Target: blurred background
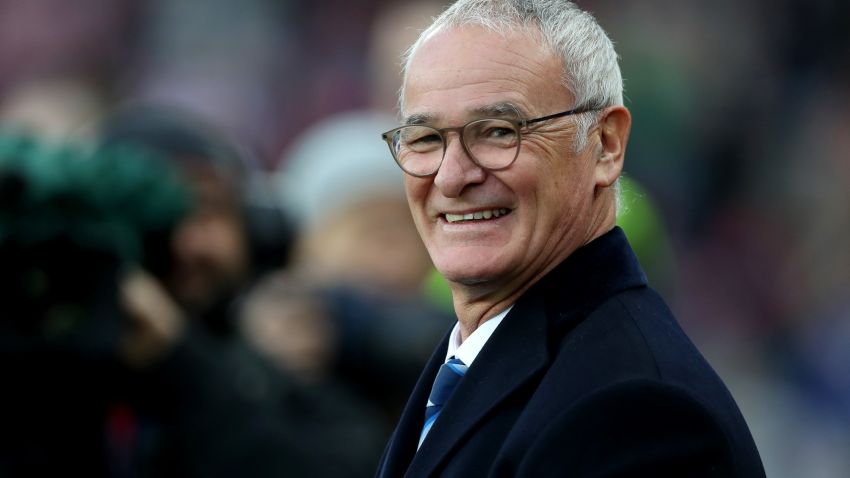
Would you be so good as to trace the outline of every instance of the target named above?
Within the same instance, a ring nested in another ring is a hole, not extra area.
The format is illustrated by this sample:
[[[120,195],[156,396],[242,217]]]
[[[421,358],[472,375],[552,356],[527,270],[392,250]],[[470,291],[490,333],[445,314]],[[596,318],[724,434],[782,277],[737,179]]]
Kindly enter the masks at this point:
[[[0,424],[0,476],[35,476],[73,472],[91,476],[370,476],[423,362],[454,321],[447,289],[432,267],[408,216],[399,171],[378,134],[394,126],[400,55],[444,5],[444,1],[334,0],[314,2],[275,0],[0,0],[0,354]],[[634,122],[625,166],[623,225],[656,288],[665,295],[685,328],[725,380],[744,411],[770,477],[850,477],[850,276],[850,4],[836,0],[585,2],[577,3],[594,13],[617,45]]]

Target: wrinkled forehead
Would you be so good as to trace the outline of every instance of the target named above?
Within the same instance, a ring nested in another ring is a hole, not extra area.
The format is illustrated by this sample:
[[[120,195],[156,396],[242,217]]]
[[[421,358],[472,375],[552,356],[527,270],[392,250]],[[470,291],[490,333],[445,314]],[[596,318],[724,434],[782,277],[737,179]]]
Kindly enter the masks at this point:
[[[520,115],[529,114],[545,103],[560,100],[559,95],[570,94],[563,84],[563,63],[560,57],[544,44],[533,30],[519,29],[501,33],[475,24],[435,31],[420,43],[411,56],[406,73],[403,93],[402,114],[405,118],[424,115],[470,116],[497,105],[512,105]]]
[[[474,104],[462,111],[464,118],[471,121],[476,119],[489,118],[519,119],[523,117],[522,108],[515,104],[509,101],[498,101],[498,102],[486,104]],[[407,125],[432,125],[440,123],[443,118],[441,112],[425,111],[402,116],[402,124]]]

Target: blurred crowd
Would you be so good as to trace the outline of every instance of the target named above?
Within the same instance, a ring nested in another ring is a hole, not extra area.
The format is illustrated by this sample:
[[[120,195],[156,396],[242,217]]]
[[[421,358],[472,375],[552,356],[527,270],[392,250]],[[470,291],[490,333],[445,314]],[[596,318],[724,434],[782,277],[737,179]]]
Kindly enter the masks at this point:
[[[0,377],[0,476],[274,476],[369,477],[423,363],[454,321],[446,285],[433,269],[409,217],[398,168],[378,135],[394,126],[401,54],[444,5],[442,1],[334,0],[313,3],[283,0],[0,0],[0,294]],[[836,0],[735,2],[579,0],[596,16],[618,46],[633,121],[619,222],[636,248],[653,285],[664,292],[681,322],[731,388],[752,430],[769,477],[850,477],[850,246],[850,148],[850,4]]]

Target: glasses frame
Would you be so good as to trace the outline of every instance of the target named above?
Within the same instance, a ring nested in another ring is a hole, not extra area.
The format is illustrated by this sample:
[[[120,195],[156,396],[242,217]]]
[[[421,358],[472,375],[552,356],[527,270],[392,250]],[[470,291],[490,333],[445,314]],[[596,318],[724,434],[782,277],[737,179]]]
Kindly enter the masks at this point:
[[[473,120],[459,127],[436,128],[426,125],[405,125],[394,128],[381,134],[381,138],[386,142],[395,161],[404,172],[412,176],[422,178],[434,176],[438,173],[444,159],[447,148],[447,132],[457,132],[463,149],[472,162],[480,168],[490,171],[496,171],[506,169],[514,163],[520,152],[522,140],[522,130],[532,124],[596,110],[591,108],[575,108],[568,110],[532,119],[488,118],[481,118]],[[467,127],[479,121],[501,120],[513,125],[517,135],[517,143],[516,152],[512,160],[505,165],[497,168],[486,167],[479,162],[470,151],[464,139],[464,133]],[[433,172],[425,174],[415,174],[405,169],[397,157],[393,144],[393,135],[398,131],[409,126],[423,126],[435,130],[439,135],[442,141],[443,151],[441,159]]]

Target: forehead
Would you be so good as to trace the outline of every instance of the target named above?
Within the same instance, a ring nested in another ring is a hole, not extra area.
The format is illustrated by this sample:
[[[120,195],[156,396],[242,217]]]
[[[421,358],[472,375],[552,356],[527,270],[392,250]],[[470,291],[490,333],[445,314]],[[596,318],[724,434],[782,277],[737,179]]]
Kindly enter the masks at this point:
[[[560,58],[542,43],[534,30],[518,29],[501,34],[476,26],[464,26],[436,32],[415,51],[408,68],[405,86],[404,115],[420,115],[433,116],[437,119],[463,119],[492,104],[512,103],[524,114],[539,113],[555,107],[570,106],[573,97],[562,84],[563,63]]]

